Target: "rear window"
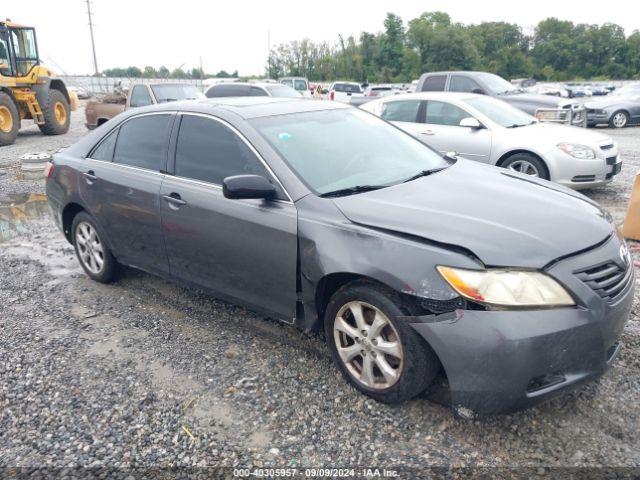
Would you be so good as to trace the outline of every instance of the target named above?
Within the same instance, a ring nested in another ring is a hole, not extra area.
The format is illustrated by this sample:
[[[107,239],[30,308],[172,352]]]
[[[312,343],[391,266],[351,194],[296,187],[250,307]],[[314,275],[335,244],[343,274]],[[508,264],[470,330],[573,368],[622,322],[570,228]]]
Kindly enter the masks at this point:
[[[245,85],[223,84],[219,85],[215,85],[208,90],[207,89],[206,96],[209,98],[220,97],[241,96],[245,96],[249,95],[249,87]]]
[[[308,86],[306,81],[304,80],[299,79],[294,81],[294,89],[298,91],[304,91],[308,90]]]
[[[334,86],[334,91],[338,92],[355,93],[362,93],[362,89],[361,89],[360,85],[356,84],[340,83],[336,83]]]
[[[165,84],[167,85],[153,85],[151,88],[159,104],[160,103],[172,101],[188,100],[204,98],[204,96],[194,85]]]
[[[384,120],[391,121],[417,123],[417,116],[421,101],[419,100],[408,100],[406,101],[398,101],[388,102],[384,104],[381,116]]]
[[[436,75],[426,78],[421,91],[444,91],[446,80],[446,75]]]
[[[157,171],[161,170],[163,162],[163,155],[168,136],[168,129],[172,115],[162,114],[160,115],[148,115],[134,118],[126,122],[120,127],[117,139],[113,161],[120,164]]]

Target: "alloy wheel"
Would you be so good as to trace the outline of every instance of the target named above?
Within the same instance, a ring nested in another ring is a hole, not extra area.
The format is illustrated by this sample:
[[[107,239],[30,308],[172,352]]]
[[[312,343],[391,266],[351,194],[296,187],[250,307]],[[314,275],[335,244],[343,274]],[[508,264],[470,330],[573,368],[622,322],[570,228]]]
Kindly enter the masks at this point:
[[[358,382],[369,388],[376,389],[385,389],[391,387],[399,380],[403,366],[403,350],[398,333],[384,313],[372,305],[358,301],[353,301],[344,305],[338,312],[334,322],[333,331],[335,344],[339,357],[353,378]]]
[[[536,166],[526,160],[517,160],[513,162],[508,166],[510,170],[529,175],[537,177],[540,177],[540,174]]]
[[[622,128],[626,126],[627,122],[627,116],[622,112],[618,112],[613,116],[612,121],[613,125],[617,128]]]
[[[79,257],[84,266],[92,273],[97,275],[100,274],[104,267],[104,251],[102,243],[94,227],[87,222],[82,222],[77,225],[75,238],[78,250]]]

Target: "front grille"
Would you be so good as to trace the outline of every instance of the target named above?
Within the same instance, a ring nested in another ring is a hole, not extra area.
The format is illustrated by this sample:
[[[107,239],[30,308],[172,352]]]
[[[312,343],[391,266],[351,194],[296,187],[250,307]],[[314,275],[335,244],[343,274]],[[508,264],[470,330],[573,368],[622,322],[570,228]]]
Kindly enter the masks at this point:
[[[615,165],[617,162],[617,156],[614,156],[606,158],[606,161],[607,165]],[[604,151],[604,148],[603,149]]]
[[[592,182],[596,180],[596,176],[594,175],[577,175],[572,178],[572,182]]]
[[[608,262],[593,267],[575,272],[578,278],[591,288],[603,299],[613,301],[621,294],[632,280],[633,276],[633,269],[629,264],[623,269],[617,264],[612,262]]]

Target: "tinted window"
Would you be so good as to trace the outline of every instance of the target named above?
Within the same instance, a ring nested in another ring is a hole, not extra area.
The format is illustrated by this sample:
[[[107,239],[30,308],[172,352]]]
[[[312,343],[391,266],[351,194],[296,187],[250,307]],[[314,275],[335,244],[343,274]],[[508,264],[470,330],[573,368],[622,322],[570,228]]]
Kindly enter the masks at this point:
[[[427,78],[424,83],[422,87],[422,91],[444,91],[444,87],[446,82],[446,75],[435,75]]]
[[[212,87],[206,92],[206,96],[210,98],[217,97],[242,96],[245,96],[249,94],[249,90],[248,86],[244,85],[224,84],[216,85]]]
[[[426,123],[438,125],[459,126],[461,120],[471,116],[467,112],[456,106],[446,102],[434,101],[427,101],[426,118]]]
[[[175,173],[178,176],[220,185],[226,177],[245,174],[252,174],[261,175],[267,178],[271,178],[264,166],[242,139],[234,132],[225,125],[217,121],[199,116],[183,115],[177,142]]]
[[[116,145],[114,157],[114,162],[157,171],[161,169],[164,148],[167,142],[167,132],[171,115],[148,115],[129,120],[121,126]]]
[[[101,142],[92,152],[89,157],[97,160],[112,161],[117,137],[118,129],[116,129],[109,134]]]
[[[251,87],[250,92],[250,96],[268,96],[268,95],[262,88],[256,87]]]
[[[308,90],[308,86],[306,81],[298,79],[299,80],[295,80],[294,88],[298,91],[304,91]]]
[[[399,101],[389,102],[384,104],[381,116],[384,119],[388,121],[409,122],[417,123],[417,115],[420,104],[420,100],[413,100],[409,101]]]
[[[188,100],[204,98],[202,92],[192,85],[180,84],[165,84],[161,85],[153,85],[151,88],[156,98],[158,103],[162,103],[171,101]]]
[[[130,107],[140,107],[150,105],[153,103],[147,87],[146,86],[138,85],[133,88],[131,96]]]
[[[269,92],[270,96],[275,97],[296,98],[300,98],[301,94],[292,88],[284,85],[275,85],[273,86],[269,86],[265,87]]]
[[[451,77],[449,90],[453,92],[472,92],[473,89],[480,88],[478,84],[473,80],[467,77],[455,75]]]
[[[283,80],[280,82],[284,85],[291,87],[293,87],[293,81],[290,79],[286,79],[288,80]]]
[[[356,84],[342,83],[336,83],[334,86],[334,91],[339,92],[358,93],[362,93],[362,89],[361,89],[360,85]]]

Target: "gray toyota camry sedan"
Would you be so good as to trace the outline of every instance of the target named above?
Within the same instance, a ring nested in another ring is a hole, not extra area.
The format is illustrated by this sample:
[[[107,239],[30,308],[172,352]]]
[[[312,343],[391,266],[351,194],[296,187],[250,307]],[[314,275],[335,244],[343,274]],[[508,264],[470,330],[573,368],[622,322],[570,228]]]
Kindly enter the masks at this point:
[[[347,380],[368,396],[389,403],[411,399],[435,383],[448,385],[453,412],[467,417],[523,408],[603,373],[619,352],[619,337],[631,308],[635,277],[626,246],[607,216],[594,202],[569,189],[515,172],[443,156],[387,122],[358,109],[331,102],[246,97],[166,104],[124,112],[54,157],[48,171],[47,192],[58,223],[88,276],[99,282],[112,281],[119,265],[127,265],[211,291],[215,295],[309,331],[323,331],[333,358]]]

